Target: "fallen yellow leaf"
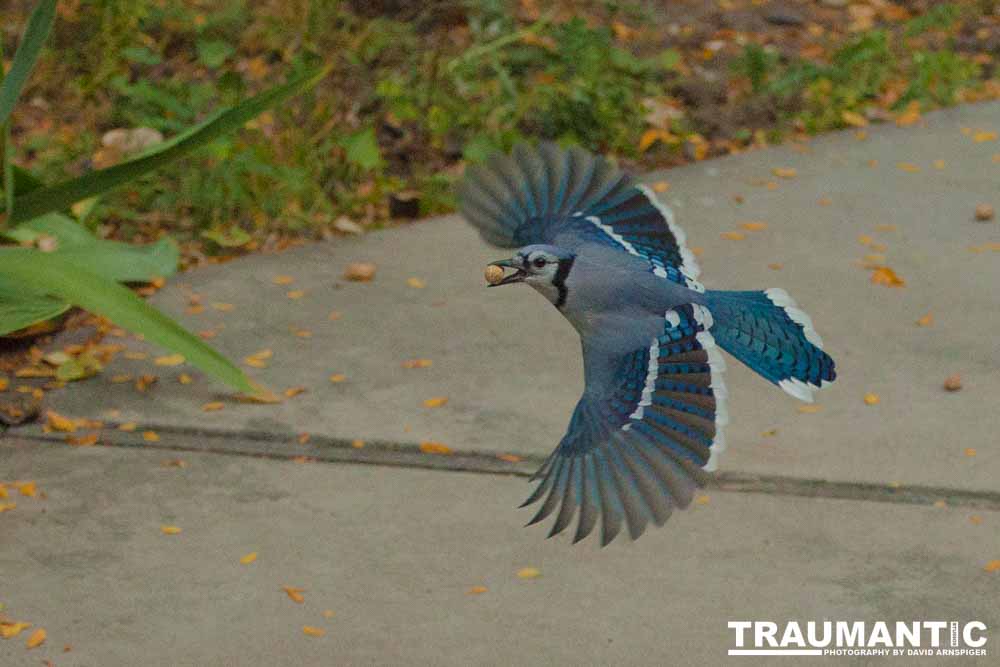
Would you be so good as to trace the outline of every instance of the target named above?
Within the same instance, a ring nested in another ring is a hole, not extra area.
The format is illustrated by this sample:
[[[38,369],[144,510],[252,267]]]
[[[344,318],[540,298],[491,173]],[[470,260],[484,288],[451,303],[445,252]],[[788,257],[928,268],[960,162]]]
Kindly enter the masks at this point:
[[[29,649],[34,649],[46,642],[47,634],[44,628],[38,628],[27,638],[26,647]]]
[[[178,382],[183,385],[187,385],[192,384],[193,380],[191,376],[185,373],[181,373],[178,378]]]
[[[845,110],[841,114],[841,118],[845,124],[855,127],[866,127],[869,123],[867,119],[862,115],[856,112]]]
[[[706,494],[698,494],[694,499],[695,504],[700,505],[706,505],[710,503],[710,497]]]
[[[983,517],[979,515],[971,515],[969,518],[970,523],[974,525],[981,525],[983,521]]]
[[[925,327],[933,325],[933,315],[930,311],[917,320],[916,323],[918,326]]]
[[[680,138],[666,130],[658,128],[652,128],[645,131],[641,136],[637,147],[640,152],[645,152],[658,141],[667,144],[674,145],[680,142]]]
[[[235,309],[235,305],[228,303],[213,303],[212,308],[218,311],[223,312],[230,312]]]
[[[965,456],[970,457],[975,457],[977,454],[977,450],[974,448],[965,448],[964,451]]]
[[[15,502],[7,502],[5,503],[0,503],[0,513],[1,513],[15,509],[17,505]]]
[[[978,131],[973,136],[973,141],[977,143],[981,143],[998,140],[998,133],[994,131]]]
[[[154,431],[146,431],[142,434],[144,440],[148,442],[157,442],[160,440],[160,436]]]
[[[303,626],[303,633],[309,636],[317,637],[321,637],[325,635],[325,630],[317,627],[306,625],[308,626]]]
[[[914,164],[906,162],[900,162],[896,165],[899,170],[910,173],[916,173],[921,171],[920,167]]]
[[[118,429],[125,432],[132,432],[136,431],[138,426],[136,422],[127,422],[119,425]]]
[[[776,176],[787,179],[791,179],[797,177],[797,171],[795,168],[783,167],[777,167],[772,169],[772,173]]]
[[[768,225],[766,222],[754,221],[740,223],[740,227],[749,231],[761,231],[767,229]]]
[[[962,389],[962,383],[961,374],[956,373],[949,376],[944,380],[943,387],[948,391],[958,391]]]
[[[411,369],[418,368],[427,368],[432,366],[432,360],[428,359],[413,359],[402,362],[403,368]]]
[[[303,290],[294,290],[287,292],[288,299],[297,300],[303,298],[307,293]]]
[[[657,193],[663,193],[669,190],[670,186],[669,182],[665,181],[658,181],[652,185],[652,189]]]
[[[990,560],[984,567],[985,572],[993,572],[1000,571],[1000,560]]]
[[[426,287],[426,283],[422,279],[414,277],[407,278],[407,285],[412,288],[419,289]]]
[[[47,425],[54,431],[71,433],[76,431],[76,426],[73,420],[67,418],[51,410],[47,411]]]
[[[336,613],[332,610],[327,609],[322,612],[323,617],[328,619],[334,617]]]
[[[32,497],[36,496],[37,492],[37,487],[35,481],[29,481],[17,485],[18,490],[21,495],[27,497]]]
[[[223,410],[225,404],[221,402],[211,402],[205,403],[202,407],[203,412],[211,412]]]
[[[745,234],[742,233],[742,232],[729,231],[720,233],[721,238],[727,240],[741,240],[745,238]]]
[[[933,161],[933,165],[935,169],[941,170],[945,168],[946,164],[944,160],[938,159]]]
[[[328,320],[330,321],[334,321],[338,320],[342,317],[342,313],[338,311],[332,311],[328,316]]]
[[[813,404],[808,404],[796,407],[798,412],[804,414],[814,414],[819,412],[822,410],[822,406]]]
[[[472,595],[476,595],[484,593],[488,591],[487,587],[481,585],[477,585],[469,588],[465,593]]]
[[[783,264],[781,263],[771,263],[767,265],[767,267],[772,270],[779,270],[783,269]]]
[[[905,285],[905,281],[899,276],[889,267],[881,266],[874,270],[871,277],[871,283],[882,285],[889,287],[901,287]]]
[[[424,407],[430,408],[434,408],[441,407],[447,404],[449,399],[446,397],[433,397],[435,398],[430,398],[423,401]]]
[[[351,443],[351,447],[356,449],[360,449],[365,447],[365,441],[361,439],[354,439]]]
[[[239,559],[240,564],[247,565],[252,563],[256,561],[258,556],[257,552],[250,552]]]
[[[832,201],[833,200],[828,197],[823,197],[817,200],[817,204],[821,206],[828,206],[832,205]]]
[[[539,569],[532,567],[526,567],[517,571],[516,576],[522,579],[531,579],[540,577],[541,573]]]
[[[277,285],[281,285],[284,286],[289,285],[295,282],[295,280],[293,277],[285,275],[279,275],[274,277],[272,282]]]
[[[15,637],[24,630],[31,626],[31,623],[25,622],[0,622],[0,637],[7,639]]]
[[[516,463],[522,461],[522,457],[512,454],[500,454],[496,456],[500,460],[510,463]]]
[[[420,443],[420,451],[427,454],[436,454],[447,455],[452,453],[452,451],[448,446],[438,442],[430,441],[425,441]]]
[[[157,357],[154,361],[155,365],[163,367],[176,366],[186,363],[186,358],[180,354],[174,354],[172,355]]]
[[[919,101],[913,99],[907,106],[895,119],[897,126],[902,127],[908,127],[918,122],[921,117]]]
[[[302,386],[298,386],[289,388],[284,391],[284,395],[289,398],[292,398],[306,392],[307,388]]]
[[[332,383],[339,383],[343,382],[347,380],[347,375],[339,373],[338,374],[334,374],[329,377],[329,381]]]
[[[305,590],[305,589],[297,587],[287,586],[283,586],[282,588],[289,598],[293,601],[297,603],[304,603],[304,598],[302,594]]]
[[[175,535],[179,534],[183,531],[179,526],[171,525],[161,525],[160,529],[163,534],[168,535]]]
[[[870,405],[875,405],[879,404],[880,400],[879,396],[873,393],[866,393],[863,398],[865,404]]]
[[[5,378],[0,378],[0,391],[6,391],[9,386],[9,381]]]

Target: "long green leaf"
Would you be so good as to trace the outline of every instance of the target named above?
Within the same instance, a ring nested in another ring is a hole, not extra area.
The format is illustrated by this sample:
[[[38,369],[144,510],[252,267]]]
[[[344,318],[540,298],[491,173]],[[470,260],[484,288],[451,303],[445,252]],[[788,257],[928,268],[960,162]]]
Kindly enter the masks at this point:
[[[91,172],[75,179],[49,187],[36,189],[17,199],[14,213],[8,222],[16,224],[48,212],[63,209],[78,201],[107,191],[171,162],[229,132],[237,129],[267,109],[312,87],[326,75],[330,68],[326,66],[309,72],[281,85],[216,114],[208,120],[156,146],[132,160],[102,170]]]
[[[0,336],[22,329],[37,323],[51,319],[61,314],[70,308],[70,304],[54,299],[43,294],[33,293],[25,290],[23,286],[13,282],[0,275]]]
[[[33,12],[28,22],[26,30],[12,61],[11,68],[0,85],[0,126],[6,121],[10,114],[49,34],[55,16],[56,0],[42,0]]]
[[[2,247],[0,251],[0,277],[5,277],[15,284],[28,285],[105,317],[122,327],[143,335],[148,340],[182,355],[192,364],[214,377],[236,389],[249,393],[256,393],[258,389],[241,370],[212,348],[168,317],[148,304],[126,288],[52,256],[32,249]]]

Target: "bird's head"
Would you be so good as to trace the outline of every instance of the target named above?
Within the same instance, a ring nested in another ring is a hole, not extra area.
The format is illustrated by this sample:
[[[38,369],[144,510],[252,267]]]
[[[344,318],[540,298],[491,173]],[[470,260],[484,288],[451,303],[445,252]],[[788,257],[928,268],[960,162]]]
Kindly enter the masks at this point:
[[[520,283],[526,283],[541,293],[558,307],[564,305],[567,295],[566,279],[569,275],[575,258],[573,253],[553,245],[536,244],[522,247],[510,259],[493,262],[487,268],[487,278],[490,287]],[[514,272],[504,276],[502,271],[507,268],[514,269]],[[499,273],[491,267],[499,267]]]

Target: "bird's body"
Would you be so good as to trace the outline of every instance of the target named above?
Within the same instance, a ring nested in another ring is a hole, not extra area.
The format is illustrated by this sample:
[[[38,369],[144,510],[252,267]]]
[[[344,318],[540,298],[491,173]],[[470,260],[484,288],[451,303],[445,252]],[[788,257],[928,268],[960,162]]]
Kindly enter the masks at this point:
[[[675,506],[685,508],[724,448],[722,429],[728,419],[725,407],[724,364],[717,345],[787,392],[803,400],[812,400],[812,391],[835,379],[834,365],[808,318],[783,291],[708,291],[697,281],[699,270],[671,213],[646,186],[638,185],[602,159],[574,148],[567,151],[545,144],[536,149],[518,145],[511,156],[497,156],[483,167],[471,170],[459,190],[463,212],[489,242],[505,247],[520,247],[514,257],[494,264],[516,271],[495,284],[527,283],[551,302],[575,326],[582,344],[585,387],[563,440],[535,476],[542,481],[525,504],[544,500],[532,524],[559,510],[551,535],[566,529],[579,508],[576,541],[587,535],[602,517],[602,545],[614,538],[624,521],[635,540],[649,523],[662,524]]]

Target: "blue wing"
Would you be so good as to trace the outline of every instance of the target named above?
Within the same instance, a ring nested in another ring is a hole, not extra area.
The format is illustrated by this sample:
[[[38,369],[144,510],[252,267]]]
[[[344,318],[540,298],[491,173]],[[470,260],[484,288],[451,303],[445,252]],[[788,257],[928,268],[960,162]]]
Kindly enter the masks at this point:
[[[647,186],[638,184],[603,158],[577,148],[562,149],[553,144],[544,143],[535,148],[521,143],[509,155],[495,155],[482,166],[471,167],[458,187],[461,212],[477,228],[488,242],[503,247],[516,247],[538,243],[554,243],[574,249],[573,244],[597,242],[645,259],[656,275],[699,291],[705,290],[697,281],[700,270],[693,255],[686,246],[684,232],[675,224],[671,210]]]
[[[560,509],[549,536],[565,530],[579,507],[579,519],[574,543],[589,534],[602,517],[601,545],[611,542],[625,521],[632,539],[639,538],[649,521],[661,526],[675,507],[688,507],[696,488],[704,484],[706,470],[713,470],[724,443],[721,427],[726,423],[725,390],[722,380],[724,365],[710,332],[712,317],[703,306],[689,303],[666,312],[661,336],[651,339],[648,346],[596,358],[585,349],[586,389],[573,414],[565,437],[534,478],[542,480],[524,505],[545,499],[530,526]]]

